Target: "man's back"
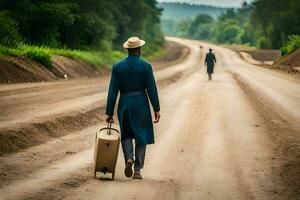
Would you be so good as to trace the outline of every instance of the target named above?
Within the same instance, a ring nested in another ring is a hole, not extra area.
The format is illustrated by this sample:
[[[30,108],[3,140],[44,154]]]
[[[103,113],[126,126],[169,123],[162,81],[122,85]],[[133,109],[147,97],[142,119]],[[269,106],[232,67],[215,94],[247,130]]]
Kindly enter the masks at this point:
[[[128,57],[115,64],[114,68],[115,68],[118,79],[119,84],[119,88],[121,92],[139,91],[147,89],[146,88],[146,84],[147,72],[151,69],[151,65],[145,61],[136,56],[128,56]]]
[[[205,61],[207,65],[214,65],[214,64],[216,61],[215,55],[211,52],[210,52],[208,53],[207,53]]]

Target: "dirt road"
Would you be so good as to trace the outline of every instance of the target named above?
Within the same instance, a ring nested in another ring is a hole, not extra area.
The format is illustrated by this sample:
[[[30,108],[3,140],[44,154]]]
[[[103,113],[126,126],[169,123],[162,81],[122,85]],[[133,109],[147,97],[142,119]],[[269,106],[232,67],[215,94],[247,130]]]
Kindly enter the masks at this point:
[[[145,168],[143,172],[144,180],[134,180],[125,178],[123,174],[124,161],[120,151],[115,182],[104,179],[93,180],[92,163],[93,140],[96,129],[104,125],[102,114],[106,98],[107,78],[47,83],[42,83],[0,86],[0,133],[1,137],[25,141],[12,149],[17,153],[4,154],[0,159],[0,199],[66,199],[70,200],[97,199],[201,199],[209,200],[240,199],[300,199],[300,85],[300,80],[285,74],[254,66],[245,62],[233,51],[201,42],[174,38],[167,39],[186,45],[190,50],[188,57],[181,62],[168,67],[156,68],[156,77],[158,81],[162,112],[161,122],[155,126],[157,143],[148,147]],[[210,46],[214,49],[217,59],[216,71],[212,81],[207,81],[203,57]],[[31,136],[26,135],[26,131],[33,131]],[[11,137],[4,136],[10,133]],[[7,152],[12,151],[8,147]],[[200,49],[201,44],[204,48]]]

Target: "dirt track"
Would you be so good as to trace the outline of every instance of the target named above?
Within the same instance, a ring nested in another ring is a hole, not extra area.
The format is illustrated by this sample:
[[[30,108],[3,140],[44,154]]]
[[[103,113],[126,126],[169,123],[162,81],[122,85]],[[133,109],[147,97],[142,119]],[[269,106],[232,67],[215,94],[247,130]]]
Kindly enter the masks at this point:
[[[29,130],[33,132],[33,141],[24,134],[24,138],[31,141],[14,147],[13,153],[0,157],[0,199],[68,199],[72,200],[93,199],[232,199],[300,199],[300,125],[300,81],[285,74],[254,66],[244,62],[236,53],[227,49],[195,41],[170,38],[168,39],[186,45],[190,48],[190,54],[185,60],[172,66],[156,69],[156,75],[159,85],[162,113],[161,124],[155,125],[156,133],[156,144],[148,147],[146,165],[143,171],[144,181],[126,179],[123,174],[124,162],[120,151],[115,181],[97,180],[92,179],[92,155],[94,134],[98,127],[105,126],[99,113],[103,111],[106,96],[107,78],[56,82],[0,86],[0,136],[6,138],[4,134],[10,134],[13,140]],[[210,46],[214,49],[218,62],[212,82],[207,81],[202,56]],[[200,44],[205,47],[202,52],[199,48]],[[47,134],[42,134],[44,129]]]

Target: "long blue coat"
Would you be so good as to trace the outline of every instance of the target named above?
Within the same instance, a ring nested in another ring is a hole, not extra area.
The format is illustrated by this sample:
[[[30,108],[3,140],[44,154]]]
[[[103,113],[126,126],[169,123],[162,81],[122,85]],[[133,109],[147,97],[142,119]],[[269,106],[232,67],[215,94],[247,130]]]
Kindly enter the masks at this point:
[[[149,103],[148,98],[149,98],[154,111],[156,112],[160,111],[159,101],[156,84],[151,65],[137,56],[129,55],[128,57],[113,65],[107,100],[106,115],[113,116],[116,100],[119,92],[121,93],[119,101],[118,112],[118,116],[121,132],[121,139],[129,138],[135,138],[135,142],[140,145],[153,144],[154,142],[154,135],[153,126]],[[144,91],[144,93],[136,95],[123,95],[121,94],[136,92],[138,91]]]

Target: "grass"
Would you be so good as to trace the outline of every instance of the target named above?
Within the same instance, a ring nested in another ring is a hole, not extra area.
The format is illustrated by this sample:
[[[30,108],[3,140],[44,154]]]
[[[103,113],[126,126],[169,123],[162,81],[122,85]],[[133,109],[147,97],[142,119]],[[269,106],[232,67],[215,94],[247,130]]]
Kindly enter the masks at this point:
[[[147,44],[149,45],[145,45],[142,50],[142,57],[145,59],[149,61],[155,61],[165,56],[166,52],[164,48],[158,45],[152,44]]]
[[[25,57],[36,61],[42,64],[49,69],[53,68],[52,67],[51,57],[54,55],[59,55],[75,59],[79,59],[84,61],[90,64],[97,65],[103,67],[109,67],[115,62],[125,56],[125,53],[120,51],[83,51],[79,50],[61,49],[57,49],[46,47],[42,47],[26,45],[21,45],[17,48],[9,48],[4,46],[0,46],[0,56],[8,56]]]
[[[49,69],[53,68],[52,67],[51,57],[54,55],[59,55],[67,57],[74,59],[78,59],[93,65],[104,67],[111,67],[113,63],[123,58],[127,55],[127,51],[87,51],[64,49],[58,49],[46,47],[41,46],[41,47],[37,46],[27,45],[20,45],[16,48],[11,48],[0,45],[0,57],[7,56],[25,57],[36,61],[42,64]],[[165,55],[165,51],[162,47],[155,45],[149,45],[143,49],[143,58],[151,61],[156,60],[160,58]]]
[[[289,54],[299,49],[300,47],[300,35],[290,35],[288,38],[288,40],[281,49],[284,54]]]

